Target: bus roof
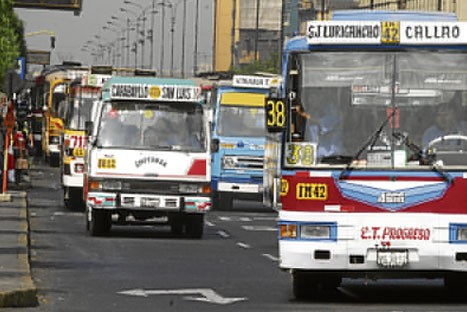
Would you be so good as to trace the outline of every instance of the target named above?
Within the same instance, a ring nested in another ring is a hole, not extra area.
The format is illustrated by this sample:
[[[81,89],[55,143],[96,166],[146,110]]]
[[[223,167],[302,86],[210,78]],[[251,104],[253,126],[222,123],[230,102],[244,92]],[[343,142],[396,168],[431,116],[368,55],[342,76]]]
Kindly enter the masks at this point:
[[[364,10],[338,10],[333,13],[332,20],[341,21],[457,21],[457,17],[455,13],[439,12],[431,12],[409,11],[404,10],[396,11]]]

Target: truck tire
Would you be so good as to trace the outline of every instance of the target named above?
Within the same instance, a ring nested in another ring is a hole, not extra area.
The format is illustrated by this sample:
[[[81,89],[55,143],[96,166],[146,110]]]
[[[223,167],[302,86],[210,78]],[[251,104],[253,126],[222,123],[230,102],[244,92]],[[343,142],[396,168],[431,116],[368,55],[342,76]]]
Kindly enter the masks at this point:
[[[201,239],[203,235],[204,227],[204,214],[189,214],[185,216],[185,231],[186,237],[194,239]]]
[[[212,196],[212,208],[213,210],[222,211],[231,211],[233,207],[233,198],[232,194],[226,193],[214,192]]]
[[[103,210],[93,210],[91,214],[91,219],[89,222],[89,232],[91,236],[101,236],[106,234],[110,231],[111,227],[111,213],[107,211]]]

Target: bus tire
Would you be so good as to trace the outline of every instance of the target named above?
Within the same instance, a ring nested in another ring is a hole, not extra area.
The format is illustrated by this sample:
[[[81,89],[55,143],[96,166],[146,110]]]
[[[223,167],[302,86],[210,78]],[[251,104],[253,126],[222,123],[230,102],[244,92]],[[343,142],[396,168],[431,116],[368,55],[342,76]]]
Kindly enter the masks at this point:
[[[182,235],[183,234],[184,226],[183,219],[181,215],[177,214],[170,214],[168,217],[168,221],[170,226],[171,234],[174,236],[178,237]]]
[[[292,276],[293,280],[293,291],[294,295],[297,300],[307,300],[330,296],[334,296],[336,293],[336,289],[341,285],[342,277],[336,274],[321,274],[299,271],[294,271]]]
[[[312,275],[303,272],[296,271],[292,273],[292,286],[293,294],[296,300],[307,300],[311,299],[316,296],[319,289],[318,285]]]
[[[452,272],[454,273],[447,274],[444,278],[444,283],[450,295],[455,297],[458,298],[464,298],[467,293],[467,286],[465,282],[467,277],[467,274],[466,274],[459,272]]]
[[[89,232],[91,236],[102,236],[106,234],[110,231],[111,227],[111,213],[107,211],[103,210],[92,210],[91,215],[91,219],[89,222]]]
[[[185,216],[185,231],[186,237],[194,239],[201,239],[203,235],[204,227],[204,214],[189,214]]]
[[[60,155],[58,154],[51,154],[49,158],[51,168],[52,167],[60,167]]]
[[[233,207],[233,198],[232,194],[226,193],[214,192],[212,198],[212,206],[213,210],[224,211],[231,211]]]

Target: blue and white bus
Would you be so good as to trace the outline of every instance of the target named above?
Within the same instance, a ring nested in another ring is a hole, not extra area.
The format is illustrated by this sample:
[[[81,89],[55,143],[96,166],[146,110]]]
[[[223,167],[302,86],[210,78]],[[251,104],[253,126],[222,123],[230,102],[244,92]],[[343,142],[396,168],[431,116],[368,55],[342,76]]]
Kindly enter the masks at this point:
[[[443,278],[450,291],[466,294],[467,260],[467,114],[467,22],[456,22],[456,15],[440,13],[345,11],[336,13],[332,21],[308,21],[306,36],[293,38],[286,45],[283,57],[283,92],[281,97],[267,102],[268,145],[265,154],[265,194],[279,213],[279,266],[292,274],[294,295],[298,298],[314,297],[321,290],[327,291],[340,285],[343,277],[388,278]]]

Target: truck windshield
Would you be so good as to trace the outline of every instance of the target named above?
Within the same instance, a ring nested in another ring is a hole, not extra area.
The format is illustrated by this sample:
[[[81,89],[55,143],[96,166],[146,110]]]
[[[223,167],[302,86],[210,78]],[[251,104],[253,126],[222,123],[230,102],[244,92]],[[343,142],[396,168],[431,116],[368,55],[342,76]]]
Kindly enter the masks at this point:
[[[201,152],[206,151],[206,141],[203,109],[199,103],[163,103],[145,102],[115,101],[104,105],[99,124],[97,143],[99,146],[106,147],[161,150],[177,150],[189,152]]]
[[[454,52],[421,51],[413,52],[374,52],[352,51],[334,52],[315,52],[293,56],[296,60],[288,78],[299,82],[288,90],[288,97],[293,99],[291,106],[291,114],[288,141],[297,145],[304,144],[312,147],[315,158],[313,164],[342,165],[354,162],[362,166],[375,167],[414,166],[420,167],[437,162],[444,166],[467,166],[467,55]],[[401,151],[401,158],[396,159],[396,151]]]

